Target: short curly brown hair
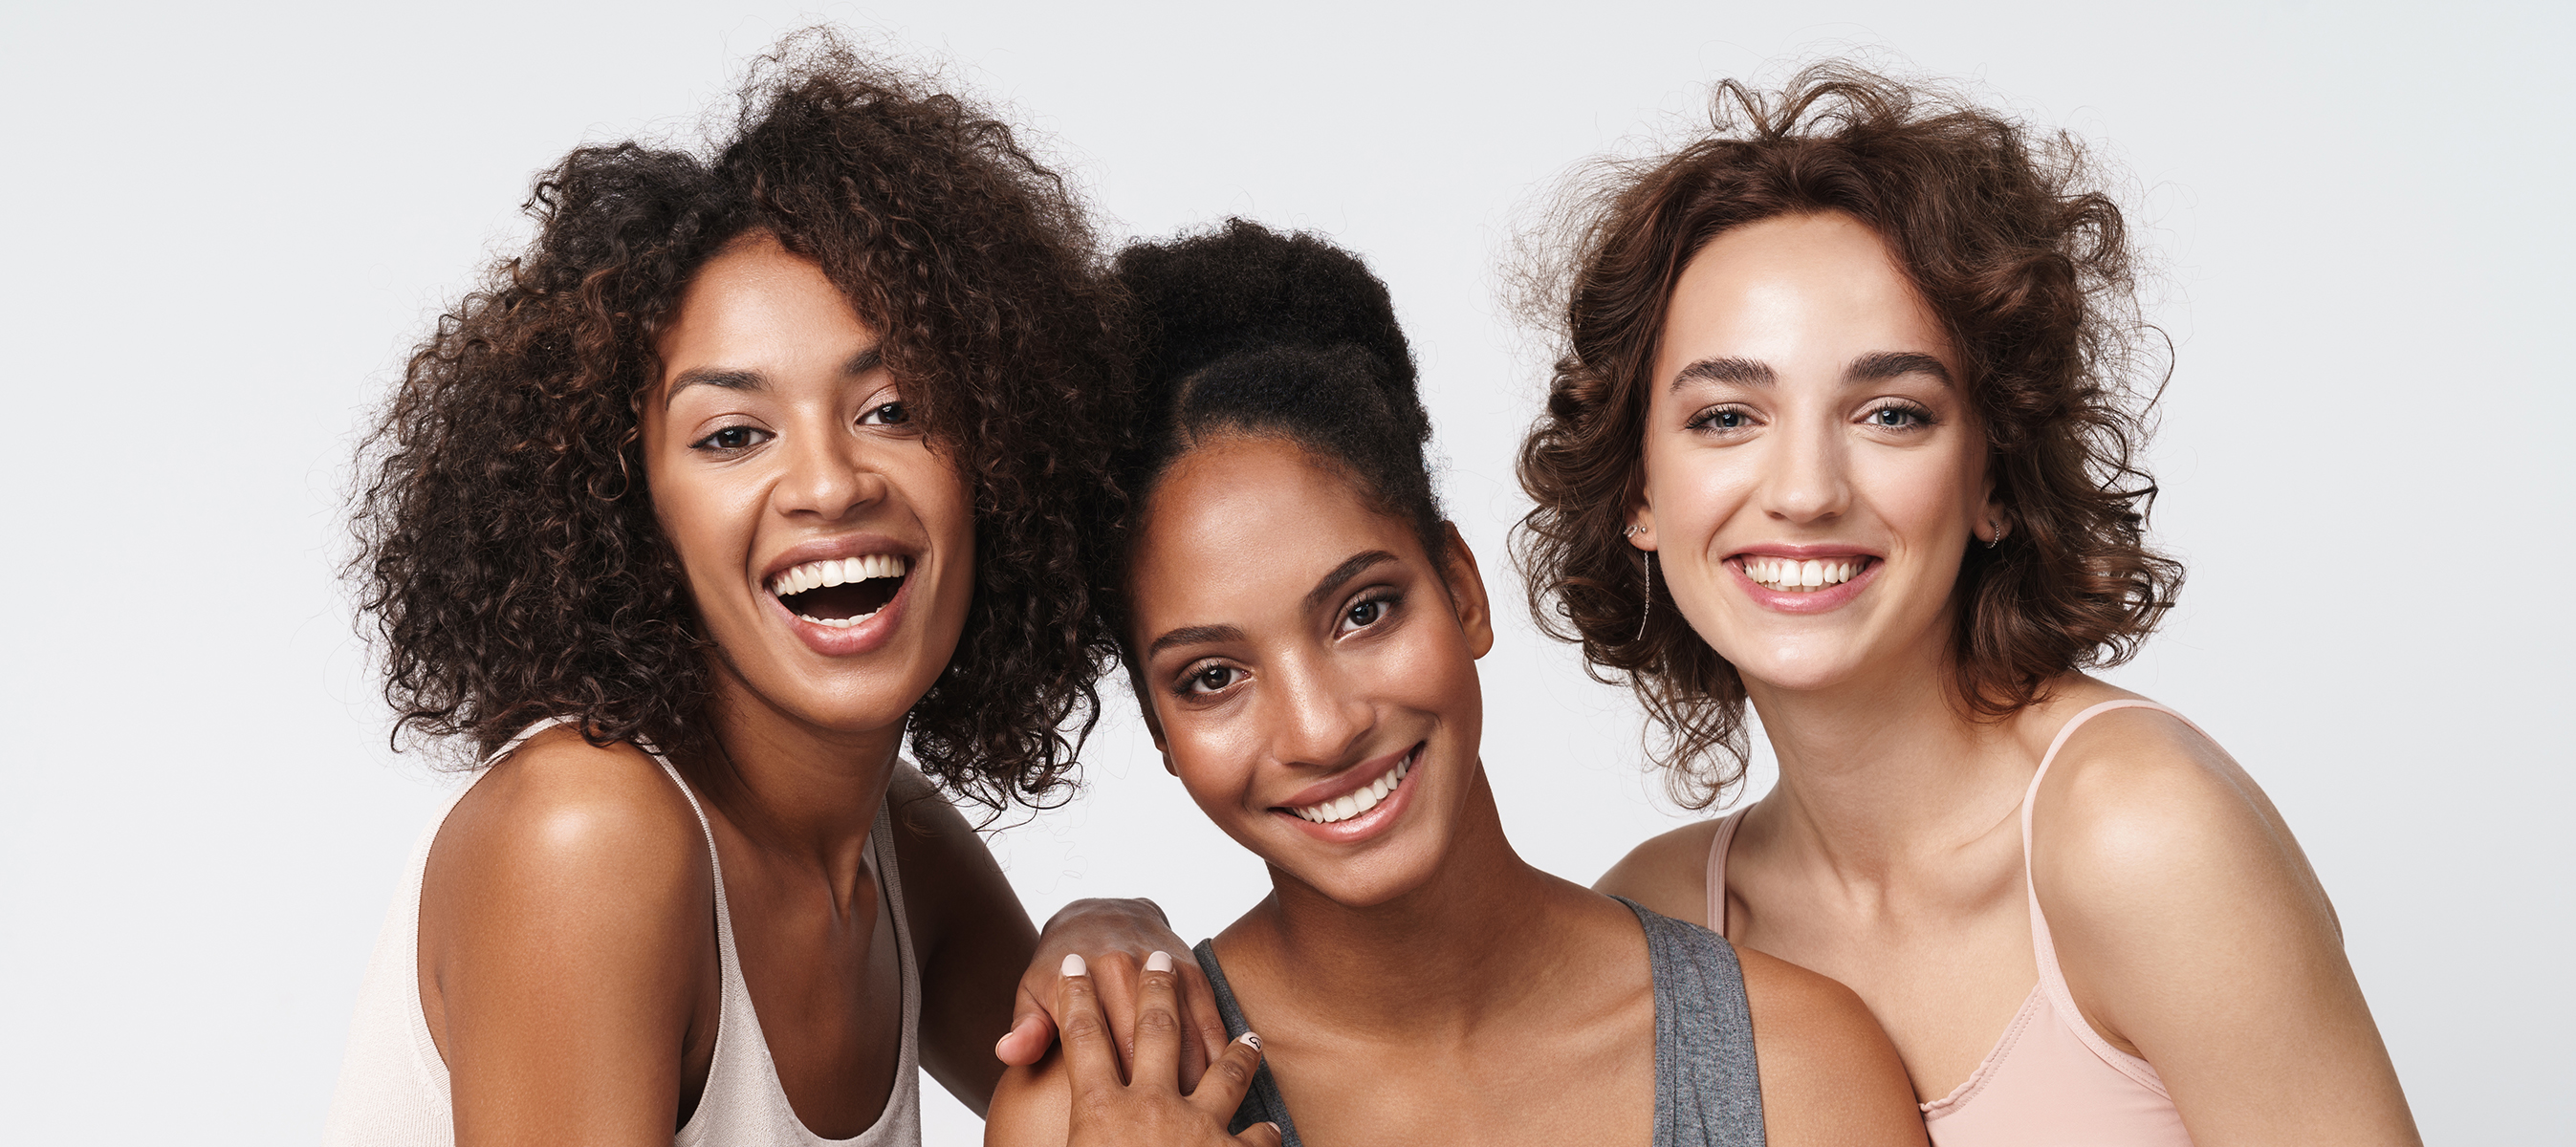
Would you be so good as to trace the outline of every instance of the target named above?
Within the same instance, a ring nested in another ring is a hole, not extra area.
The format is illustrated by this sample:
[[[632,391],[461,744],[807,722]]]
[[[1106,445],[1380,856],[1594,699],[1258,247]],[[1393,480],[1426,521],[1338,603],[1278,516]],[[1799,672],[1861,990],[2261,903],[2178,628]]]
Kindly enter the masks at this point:
[[[633,143],[579,148],[537,181],[528,209],[540,227],[535,241],[437,322],[362,449],[353,575],[381,643],[397,733],[461,736],[486,753],[541,716],[575,717],[594,743],[642,738],[685,756],[707,749],[708,642],[643,480],[639,403],[658,375],[653,346],[696,270],[735,237],[762,231],[817,264],[882,336],[882,355],[920,419],[972,488],[977,559],[974,598],[953,661],[910,712],[909,746],[923,769],[959,793],[996,807],[1053,791],[1097,717],[1096,679],[1116,648],[1095,607],[1099,550],[1125,512],[1112,464],[1133,419],[1126,309],[1075,195],[1000,122],[975,105],[863,60],[834,34],[800,32],[755,66],[729,139],[709,157]]]
[[[2041,136],[1965,100],[1837,63],[1802,70],[1774,97],[1727,80],[1714,93],[1713,132],[1664,157],[1604,164],[1567,200],[1574,237],[1546,304],[1563,324],[1546,406],[1520,449],[1519,478],[1536,503],[1517,531],[1515,550],[1540,628],[1580,646],[1594,678],[1633,689],[1664,734],[1649,750],[1684,804],[1706,808],[1740,780],[1748,754],[1741,676],[1664,601],[1649,609],[1644,566],[1621,532],[1639,486],[1648,381],[1669,300],[1689,259],[1724,230],[1772,217],[1837,211],[1878,232],[1943,323],[1966,368],[1963,391],[1986,437],[1990,471],[2010,528],[1999,548],[1972,547],[1960,571],[1952,662],[1959,696],[1981,717],[2001,717],[2042,698],[2049,681],[2073,669],[2125,661],[2171,605],[2184,571],[2145,544],[2144,525],[2156,488],[2135,456],[2146,430],[2129,382],[2143,360],[2132,254],[2119,209],[2096,188],[2083,150],[2064,134]]]

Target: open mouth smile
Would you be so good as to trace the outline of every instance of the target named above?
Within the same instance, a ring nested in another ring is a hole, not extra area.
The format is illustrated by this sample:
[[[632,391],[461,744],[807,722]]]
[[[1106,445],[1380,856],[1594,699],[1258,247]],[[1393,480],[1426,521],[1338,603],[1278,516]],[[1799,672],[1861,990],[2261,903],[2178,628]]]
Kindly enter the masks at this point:
[[[807,622],[835,629],[853,628],[871,618],[895,598],[903,586],[910,562],[894,554],[872,554],[809,562],[789,568],[775,576],[767,587],[790,613]]]

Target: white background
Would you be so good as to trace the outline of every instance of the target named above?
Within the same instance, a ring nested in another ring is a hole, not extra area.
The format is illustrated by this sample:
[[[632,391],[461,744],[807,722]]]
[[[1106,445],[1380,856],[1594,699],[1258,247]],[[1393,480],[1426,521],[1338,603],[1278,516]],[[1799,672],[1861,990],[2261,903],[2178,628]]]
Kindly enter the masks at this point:
[[[1391,285],[1424,367],[1452,509],[1504,602],[1518,598],[1502,541],[1523,506],[1508,465],[1539,377],[1494,297],[1513,225],[1566,165],[1650,131],[1688,127],[1709,81],[1849,48],[1880,49],[2099,145],[2167,275],[2153,313],[2179,344],[2158,442],[2156,537],[2191,564],[2180,610],[2119,682],[2179,706],[2226,743],[2278,801],[2339,906],[2350,952],[2429,1141],[2526,1144],[2576,1139],[2569,1104],[2570,754],[2565,746],[2570,398],[2570,9],[2322,5],[1510,4],[1452,16],[1387,2],[1227,12],[1203,5],[947,3],[825,8],[820,14],[950,62],[961,84],[1005,103],[1097,197],[1112,236],[1153,235],[1235,214],[1323,232],[1367,255]],[[722,101],[743,60],[804,18],[800,5],[51,5],[0,12],[0,352],[12,425],[0,457],[0,585],[12,606],[0,676],[0,1137],[15,1142],[299,1142],[318,1134],[360,971],[405,856],[448,781],[385,748],[386,719],[334,571],[346,548],[341,504],[353,436],[412,341],[493,255],[520,244],[529,178],[575,143],[684,132]],[[1635,841],[1680,821],[1641,770],[1634,708],[1514,614],[1486,668],[1489,764],[1517,845],[1540,865],[1587,882]],[[1082,800],[994,842],[1036,915],[1088,892],[1157,895],[1190,937],[1216,930],[1264,891],[1259,866],[1207,826],[1148,755],[1115,692]],[[972,1142],[973,1120],[936,1097],[931,1142]]]

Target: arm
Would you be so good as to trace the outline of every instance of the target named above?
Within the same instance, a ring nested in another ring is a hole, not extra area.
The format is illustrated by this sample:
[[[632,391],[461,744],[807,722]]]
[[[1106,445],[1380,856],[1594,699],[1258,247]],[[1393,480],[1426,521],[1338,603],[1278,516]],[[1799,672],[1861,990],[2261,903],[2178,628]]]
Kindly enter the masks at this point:
[[[918,1045],[922,1068],[977,1115],[983,1115],[1002,1067],[993,1057],[993,1041],[1011,1027],[1014,983],[1035,952],[1038,932],[985,845],[951,803],[914,768],[902,764],[891,781],[887,796],[923,992]]]
[[[924,990],[920,1050],[923,1067],[966,1106],[982,1115],[1005,1064],[1034,1064],[1056,1040],[1051,1012],[1058,969],[1067,953],[1085,953],[1098,963],[1097,980],[1108,1003],[1120,1047],[1131,1046],[1137,972],[1146,953],[1188,950],[1150,900],[1082,900],[1064,908],[1040,936],[982,839],[923,775],[905,765],[894,776],[887,795]],[[1209,1048],[1221,1048],[1225,1041],[1210,985],[1192,962],[1183,981],[1184,1077],[1192,1081],[1206,1068]]]
[[[1127,1058],[1135,1067],[1133,1081],[1120,1078],[1120,1063],[1096,984],[1080,956],[1067,957],[1056,980],[1056,1014],[1062,1017],[1062,1045],[1033,1066],[1013,1066],[997,1089],[984,1140],[988,1147],[1171,1147],[1232,1144],[1236,1147],[1277,1147],[1280,1137],[1276,1126],[1264,1122],[1235,1137],[1224,1130],[1248,1088],[1259,1063],[1258,1041],[1250,1036],[1227,1045],[1194,1088],[1185,1093],[1178,1078],[1182,1026],[1177,1013],[1179,983],[1173,958],[1159,951],[1149,955],[1136,983],[1137,1003],[1131,1026],[1137,1035]]]
[[[1775,1147],[1824,1147],[1854,1144],[1921,1145],[1927,1134],[1912,1087],[1896,1049],[1858,996],[1838,982],[1763,953],[1741,948],[1735,950],[1743,971],[1752,1021],[1767,1143]]]
[[[2165,714],[2140,711],[2107,714],[2069,743],[2036,800],[2031,873],[2069,988],[2087,1022],[2112,1045],[2146,1058],[2162,1077],[2194,1141],[2206,1147],[2320,1142],[2407,1145],[2420,1143],[2398,1080],[2345,955],[2331,903],[2278,813],[2246,774],[2216,746]]]
[[[450,1071],[456,1142],[467,1147],[506,1144],[667,1144],[676,1126],[692,1034],[714,978],[713,879],[699,826],[680,795],[651,761],[629,747],[594,748],[566,733],[544,739],[501,764],[462,801],[439,832],[423,883],[420,944],[424,1015]],[[698,1042],[712,1054],[710,1024]]]

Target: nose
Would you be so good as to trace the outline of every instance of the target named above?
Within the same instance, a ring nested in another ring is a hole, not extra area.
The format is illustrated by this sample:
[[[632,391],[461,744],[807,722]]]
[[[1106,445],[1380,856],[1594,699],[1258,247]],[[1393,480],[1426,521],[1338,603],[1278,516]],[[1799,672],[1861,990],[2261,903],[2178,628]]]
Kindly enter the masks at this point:
[[[886,485],[884,477],[868,464],[852,436],[816,429],[792,435],[793,441],[781,442],[785,468],[772,494],[777,509],[787,514],[836,522],[883,497]]]
[[[1851,499],[1845,438],[1829,418],[1818,418],[1789,433],[1772,435],[1763,488],[1764,509],[1771,518],[1801,525],[1830,521],[1846,510]]]
[[[1274,671],[1268,696],[1272,705],[1271,751],[1280,762],[1293,766],[1327,770],[1349,764],[1373,725],[1373,707],[1342,684],[1324,665],[1279,665]]]

